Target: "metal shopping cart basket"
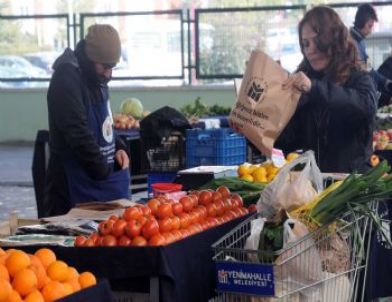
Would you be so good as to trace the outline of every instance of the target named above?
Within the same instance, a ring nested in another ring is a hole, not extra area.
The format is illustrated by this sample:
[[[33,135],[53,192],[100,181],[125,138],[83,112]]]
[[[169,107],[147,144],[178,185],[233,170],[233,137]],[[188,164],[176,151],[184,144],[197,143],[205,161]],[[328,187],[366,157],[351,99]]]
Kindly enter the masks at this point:
[[[365,271],[369,246],[369,235],[372,225],[367,216],[355,217],[347,213],[338,223],[317,229],[287,247],[272,253],[265,253],[255,250],[247,250],[243,248],[251,230],[251,222],[255,220],[256,216],[251,217],[215,243],[212,247],[214,254],[213,259],[216,265],[216,286],[217,295],[213,301],[269,301],[288,301],[325,302],[356,301],[359,292],[364,290]]]

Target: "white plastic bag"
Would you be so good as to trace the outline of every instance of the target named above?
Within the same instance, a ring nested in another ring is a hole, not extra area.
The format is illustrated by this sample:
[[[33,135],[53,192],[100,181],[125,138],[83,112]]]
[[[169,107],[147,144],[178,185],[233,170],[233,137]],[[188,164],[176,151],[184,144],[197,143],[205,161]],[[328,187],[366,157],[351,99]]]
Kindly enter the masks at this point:
[[[272,217],[281,209],[285,210],[289,212],[305,204],[313,199],[317,194],[323,190],[323,181],[321,173],[316,163],[313,151],[308,151],[284,166],[272,182],[263,190],[257,203],[257,211],[264,217]],[[291,171],[299,164],[305,164],[303,170],[299,171]]]
[[[263,218],[258,218],[251,221],[251,232],[247,239],[246,240],[244,247],[245,250],[258,250],[260,238],[260,235],[264,227],[265,219]],[[259,260],[256,253],[248,253],[248,260],[255,263],[259,262]]]
[[[286,290],[295,290],[312,284],[322,280],[323,275],[321,258],[314,241],[311,237],[303,238],[309,233],[307,227],[299,221],[294,219],[288,219],[284,222],[283,239],[283,248],[284,250],[275,261],[275,264],[281,267],[275,272],[275,280],[281,282],[287,286]],[[310,288],[301,290],[300,295],[300,301],[307,302],[320,301],[320,286],[310,287]]]

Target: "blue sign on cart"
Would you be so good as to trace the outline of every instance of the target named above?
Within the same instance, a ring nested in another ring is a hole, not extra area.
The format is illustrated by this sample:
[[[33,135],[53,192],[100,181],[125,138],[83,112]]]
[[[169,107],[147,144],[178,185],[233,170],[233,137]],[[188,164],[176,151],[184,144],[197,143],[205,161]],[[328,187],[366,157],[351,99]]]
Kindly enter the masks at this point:
[[[217,288],[217,292],[228,292],[241,293],[264,296],[275,296],[273,266],[271,265],[266,265],[238,262],[216,262]]]

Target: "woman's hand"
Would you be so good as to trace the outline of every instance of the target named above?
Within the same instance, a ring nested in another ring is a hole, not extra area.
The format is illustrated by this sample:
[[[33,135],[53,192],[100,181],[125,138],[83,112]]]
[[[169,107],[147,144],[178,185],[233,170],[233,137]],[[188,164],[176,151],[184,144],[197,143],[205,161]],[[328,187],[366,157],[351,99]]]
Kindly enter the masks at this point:
[[[127,154],[124,150],[118,150],[115,154],[115,158],[118,163],[123,170],[129,168],[129,162],[130,164],[129,158]]]
[[[311,81],[302,71],[289,75],[289,78],[283,83],[282,88],[283,89],[290,89],[288,88],[293,87],[295,88],[301,92],[309,92],[311,88]]]

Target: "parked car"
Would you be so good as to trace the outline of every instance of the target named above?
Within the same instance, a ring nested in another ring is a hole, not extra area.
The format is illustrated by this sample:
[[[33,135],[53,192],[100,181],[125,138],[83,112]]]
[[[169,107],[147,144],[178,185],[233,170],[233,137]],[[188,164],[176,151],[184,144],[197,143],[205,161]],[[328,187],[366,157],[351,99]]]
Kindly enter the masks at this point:
[[[52,74],[53,72],[52,66],[57,57],[61,54],[57,52],[38,52],[36,53],[29,53],[22,56],[31,63],[31,64],[44,70],[49,74]]]
[[[23,77],[32,78],[46,78],[51,75],[45,70],[41,68],[32,65],[29,61],[24,58],[19,56],[9,55],[5,55],[0,57],[0,67],[6,70],[8,69],[9,73],[8,73],[11,78],[19,78]]]

